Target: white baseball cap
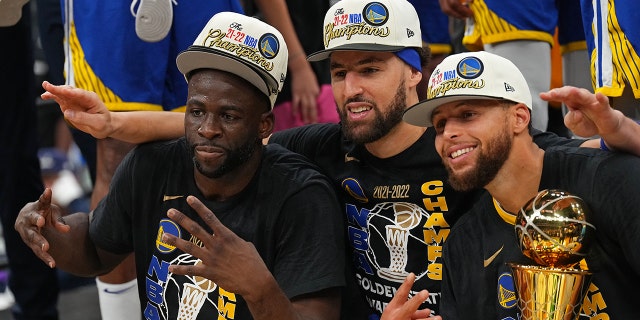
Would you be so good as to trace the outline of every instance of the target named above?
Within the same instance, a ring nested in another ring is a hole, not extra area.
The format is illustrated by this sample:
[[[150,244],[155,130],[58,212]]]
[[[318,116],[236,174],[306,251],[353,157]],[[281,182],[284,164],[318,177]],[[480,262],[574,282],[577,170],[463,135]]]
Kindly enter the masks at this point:
[[[282,35],[277,29],[257,19],[234,12],[221,12],[214,15],[208,22],[191,46],[179,54],[176,60],[178,69],[186,76],[191,71],[203,68],[220,70],[232,73],[248,81],[269,97],[273,109],[278,92],[282,89],[287,72],[288,52],[286,44]]]
[[[483,51],[478,51],[449,55],[435,69],[429,79],[426,99],[408,108],[404,113],[403,120],[410,124],[425,127],[433,126],[431,119],[432,112],[439,106],[446,103],[463,100],[478,99],[503,99],[525,104],[531,111],[532,105],[532,97],[527,83],[521,72],[510,60],[494,54]]]
[[[332,6],[325,14],[323,36],[325,49],[311,54],[306,58],[310,61],[316,61],[327,59],[333,51],[382,51],[393,52],[412,47],[422,48],[422,39],[419,19],[415,9],[407,0],[342,0]]]

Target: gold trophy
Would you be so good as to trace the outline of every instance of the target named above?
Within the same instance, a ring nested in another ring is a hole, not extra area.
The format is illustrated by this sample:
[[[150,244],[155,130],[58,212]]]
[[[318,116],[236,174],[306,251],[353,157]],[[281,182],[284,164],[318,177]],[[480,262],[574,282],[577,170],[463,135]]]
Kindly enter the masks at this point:
[[[579,317],[582,303],[591,281],[592,272],[574,267],[587,255],[596,228],[587,221],[590,213],[586,204],[580,198],[562,190],[553,189],[541,191],[522,208],[516,217],[515,230],[523,254],[536,262],[540,266],[533,266],[510,263],[518,299],[518,306],[523,320],[575,320]]]

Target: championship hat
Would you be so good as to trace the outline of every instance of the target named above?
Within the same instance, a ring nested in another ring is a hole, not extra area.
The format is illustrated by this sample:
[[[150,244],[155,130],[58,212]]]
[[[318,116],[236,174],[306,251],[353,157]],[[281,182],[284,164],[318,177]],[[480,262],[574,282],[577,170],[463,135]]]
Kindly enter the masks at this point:
[[[341,0],[332,6],[325,14],[323,36],[325,50],[318,51],[308,56],[308,61],[319,61],[328,58],[333,51],[379,51],[396,52],[408,48],[422,48],[422,39],[419,19],[415,9],[407,0]]]
[[[216,14],[211,18],[190,47],[179,54],[176,60],[178,69],[186,76],[191,71],[203,68],[221,70],[237,75],[251,83],[269,98],[273,109],[278,93],[282,88],[286,76],[288,59],[288,50],[283,37],[277,29],[257,19],[234,12],[221,12]]]
[[[405,111],[403,119],[407,123],[418,126],[427,127],[433,126],[431,119],[432,113],[438,106],[446,103],[463,100],[478,99],[502,99],[525,104],[531,111],[532,105],[532,97],[527,83],[521,72],[510,60],[494,54],[483,51],[478,51],[449,55],[435,69],[429,79],[426,99],[412,106]]]

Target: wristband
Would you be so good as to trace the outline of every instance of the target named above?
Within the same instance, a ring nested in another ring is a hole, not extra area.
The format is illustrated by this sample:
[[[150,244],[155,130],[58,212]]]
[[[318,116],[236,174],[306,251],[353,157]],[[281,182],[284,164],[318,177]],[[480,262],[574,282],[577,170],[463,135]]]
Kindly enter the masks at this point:
[[[600,149],[606,151],[610,151],[610,150],[605,143],[604,139],[600,138]]]

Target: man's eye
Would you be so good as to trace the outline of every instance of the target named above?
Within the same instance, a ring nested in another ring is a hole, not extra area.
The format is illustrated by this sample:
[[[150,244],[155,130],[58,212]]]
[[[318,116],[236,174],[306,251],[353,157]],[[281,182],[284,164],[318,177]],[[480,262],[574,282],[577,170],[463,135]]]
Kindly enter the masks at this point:
[[[192,110],[191,113],[194,116],[199,117],[203,115],[204,114],[201,110],[195,109],[196,110]]]
[[[223,114],[222,117],[225,121],[232,121],[238,118],[230,114]]]
[[[446,121],[444,120],[438,120],[433,122],[434,124],[434,129],[435,129],[437,133],[442,133],[444,128],[446,124]]]
[[[476,114],[473,112],[465,112],[462,114],[462,118],[466,119],[469,118],[473,117]]]
[[[332,77],[335,78],[344,78],[346,74],[346,72],[344,71],[335,71],[334,73],[333,71]]]

